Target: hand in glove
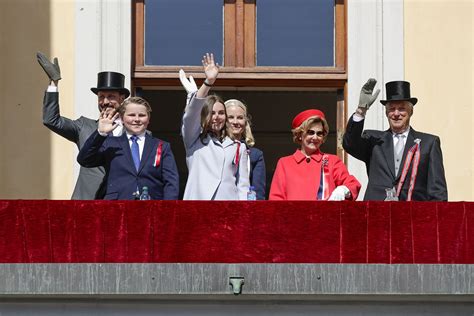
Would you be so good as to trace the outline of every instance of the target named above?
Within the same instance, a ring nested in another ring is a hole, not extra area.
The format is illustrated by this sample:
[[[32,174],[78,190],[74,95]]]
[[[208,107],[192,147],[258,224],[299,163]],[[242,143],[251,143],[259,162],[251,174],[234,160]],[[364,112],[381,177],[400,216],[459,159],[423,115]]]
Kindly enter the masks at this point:
[[[363,109],[368,110],[377,98],[380,92],[380,89],[377,89],[374,94],[372,94],[375,86],[377,82],[376,79],[370,78],[364,85],[361,90],[360,96],[359,103],[358,107]]]
[[[183,69],[179,69],[179,75],[180,81],[182,85],[185,89],[187,93],[186,106],[188,105],[194,93],[196,93],[198,90],[197,86],[192,76],[189,76],[189,81],[186,77],[186,75]]]
[[[331,201],[342,201],[350,197],[350,191],[346,186],[342,185],[335,188],[328,200]]]
[[[194,93],[198,90],[197,86],[192,76],[189,76],[189,81],[186,77],[186,75],[183,69],[180,69],[179,72],[179,77],[182,85],[185,89],[188,94],[188,95]]]
[[[61,79],[60,69],[58,61],[59,60],[55,57],[52,63],[43,53],[39,52],[37,52],[36,57],[37,55],[37,60],[40,65],[43,69],[50,79],[52,81],[57,81]]]

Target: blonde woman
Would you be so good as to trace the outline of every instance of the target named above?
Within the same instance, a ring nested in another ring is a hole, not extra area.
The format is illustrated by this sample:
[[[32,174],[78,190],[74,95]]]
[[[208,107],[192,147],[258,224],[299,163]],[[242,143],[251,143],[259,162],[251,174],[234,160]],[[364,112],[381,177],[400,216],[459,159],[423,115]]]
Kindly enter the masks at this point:
[[[247,146],[247,152],[249,156],[248,164],[250,185],[254,187],[257,194],[257,200],[264,200],[266,192],[265,190],[266,186],[266,172],[264,159],[262,151],[254,147],[255,141],[251,129],[251,120],[244,103],[235,99],[230,99],[225,102],[225,104],[227,115],[227,132],[230,138],[244,142]]]

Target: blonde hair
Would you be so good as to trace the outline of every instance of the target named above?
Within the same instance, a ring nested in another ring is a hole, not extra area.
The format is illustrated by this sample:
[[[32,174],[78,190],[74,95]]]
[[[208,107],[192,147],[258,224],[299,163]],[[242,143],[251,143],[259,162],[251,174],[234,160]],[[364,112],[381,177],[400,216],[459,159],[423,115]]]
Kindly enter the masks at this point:
[[[242,138],[244,138],[245,142],[248,147],[253,147],[255,144],[255,138],[254,140],[253,134],[251,130],[251,118],[250,114],[248,114],[247,110],[247,106],[242,102],[236,99],[230,99],[224,102],[226,110],[230,107],[239,107],[244,111],[245,125],[244,132],[243,130]],[[226,124],[227,128],[227,133],[233,140],[234,138],[233,134],[230,131],[228,124]]]
[[[219,102],[225,104],[222,98],[216,95],[207,96],[203,107],[201,111],[201,127],[202,131],[200,135],[201,142],[206,138],[208,134],[212,133],[211,127],[212,113],[213,107],[215,103]],[[221,132],[220,139],[225,138],[226,134],[226,130],[224,127]],[[227,114],[225,110],[225,106],[224,105],[225,116],[227,121]]]
[[[145,106],[148,116],[150,116],[152,109],[149,103],[144,98],[138,97],[130,97],[122,102],[119,107],[118,110],[120,116],[123,116],[126,110],[127,105],[132,104],[137,104]]]
[[[292,129],[293,138],[293,142],[299,145],[301,145],[302,141],[302,135],[308,131],[314,124],[321,123],[323,127],[324,134],[323,143],[326,141],[329,131],[329,126],[326,120],[325,119],[318,116],[314,117],[311,117],[305,120],[301,125],[296,128]]]

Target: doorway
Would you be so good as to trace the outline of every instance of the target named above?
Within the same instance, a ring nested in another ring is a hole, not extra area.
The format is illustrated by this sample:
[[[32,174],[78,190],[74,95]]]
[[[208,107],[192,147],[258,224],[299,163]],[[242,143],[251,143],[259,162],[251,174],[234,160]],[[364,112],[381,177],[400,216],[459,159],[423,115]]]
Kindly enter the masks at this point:
[[[247,105],[252,121],[252,130],[256,142],[255,147],[263,151],[266,168],[266,195],[268,196],[272,178],[278,159],[284,156],[290,155],[299,147],[292,142],[291,121],[297,113],[310,108],[317,108],[323,111],[330,127],[330,132],[326,142],[321,149],[325,153],[336,154],[337,144],[337,130],[336,126],[337,110],[337,90],[331,90],[275,89],[269,90],[261,89],[257,90],[240,89],[225,90],[213,89],[212,93],[219,94],[224,100],[233,99],[239,99]],[[187,171],[184,147],[180,134],[181,120],[187,94],[182,90],[165,89],[161,88],[142,90],[137,94],[148,100],[152,107],[151,121],[148,128],[154,136],[169,142],[175,156],[180,176],[180,198],[182,198],[187,177]]]

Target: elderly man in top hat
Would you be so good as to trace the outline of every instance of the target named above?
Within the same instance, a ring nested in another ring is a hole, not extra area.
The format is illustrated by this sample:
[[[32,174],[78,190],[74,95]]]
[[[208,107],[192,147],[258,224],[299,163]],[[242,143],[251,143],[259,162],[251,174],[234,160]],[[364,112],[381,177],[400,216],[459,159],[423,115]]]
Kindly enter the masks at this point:
[[[380,101],[385,107],[385,113],[391,128],[385,131],[364,130],[364,121],[367,110],[376,99],[380,91],[373,92],[376,83],[376,79],[369,79],[362,89],[357,110],[349,119],[343,141],[343,147],[350,154],[356,158],[365,162],[368,175],[368,184],[364,200],[443,201],[448,199],[440,140],[437,136],[416,131],[410,125],[410,119],[413,114],[414,106],[418,100],[410,95],[410,83],[405,81],[394,81],[386,83],[386,92],[387,100]]]
[[[43,124],[52,131],[75,143],[80,150],[88,138],[98,127],[98,123],[97,119],[91,119],[82,116],[75,120],[60,116],[59,103],[58,82],[61,78],[60,70],[57,58],[54,58],[54,62],[50,62],[46,56],[39,52],[37,52],[37,60],[51,81],[45,93],[43,104]],[[124,75],[116,72],[99,72],[97,86],[90,89],[91,91],[98,96],[98,109],[100,113],[104,110],[108,112],[118,108],[119,106],[130,94],[129,90],[124,87]],[[103,183],[105,172],[104,167],[87,168],[81,167],[77,181],[72,195],[72,199],[87,200],[102,198],[103,194]],[[121,122],[115,122],[119,125],[114,131],[114,136],[120,136],[122,132]]]

